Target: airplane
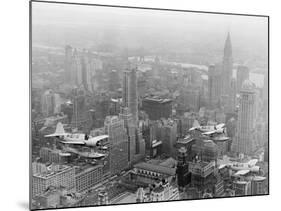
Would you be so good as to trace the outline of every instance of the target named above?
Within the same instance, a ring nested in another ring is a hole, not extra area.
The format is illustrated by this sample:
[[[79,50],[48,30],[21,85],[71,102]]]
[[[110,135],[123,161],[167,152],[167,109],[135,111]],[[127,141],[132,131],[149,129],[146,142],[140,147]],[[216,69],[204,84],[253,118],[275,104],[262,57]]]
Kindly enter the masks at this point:
[[[189,129],[189,131],[200,130],[198,131],[202,132],[202,135],[206,135],[221,134],[225,133],[225,124],[223,123],[216,125],[210,125],[204,126],[200,126],[200,125],[197,121],[197,125]]]
[[[81,145],[92,147],[102,146],[101,145],[101,141],[108,138],[110,136],[106,135],[102,135],[93,137],[86,134],[80,133],[67,133],[64,131],[63,124],[60,122],[58,122],[55,133],[47,135],[44,136],[47,137],[56,137],[60,139],[60,142],[64,144]]]
[[[258,166],[256,166],[256,164],[258,161],[257,159],[253,159],[246,163],[236,162],[229,161],[229,158],[226,162],[226,163],[221,164],[218,168],[219,169],[223,169],[221,168],[227,167],[236,172],[234,175],[235,176],[244,175],[250,172],[258,173],[260,171],[260,167]],[[222,161],[220,162],[224,162],[226,161]]]

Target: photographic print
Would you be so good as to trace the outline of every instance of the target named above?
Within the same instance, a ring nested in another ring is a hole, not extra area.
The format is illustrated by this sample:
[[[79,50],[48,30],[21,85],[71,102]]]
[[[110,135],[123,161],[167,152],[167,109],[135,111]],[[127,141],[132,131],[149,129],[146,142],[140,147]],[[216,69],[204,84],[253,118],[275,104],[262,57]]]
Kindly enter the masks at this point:
[[[31,210],[59,208],[130,204],[174,201],[262,195],[269,195],[269,68],[268,39],[269,17],[262,15],[236,14],[195,11],[187,11],[153,8],[141,8],[120,6],[31,1],[30,6],[30,157],[30,206]]]

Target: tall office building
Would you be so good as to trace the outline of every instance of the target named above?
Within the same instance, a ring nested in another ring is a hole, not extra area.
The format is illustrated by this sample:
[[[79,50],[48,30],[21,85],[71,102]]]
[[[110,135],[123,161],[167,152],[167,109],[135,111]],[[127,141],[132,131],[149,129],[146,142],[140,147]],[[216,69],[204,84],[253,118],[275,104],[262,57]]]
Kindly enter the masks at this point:
[[[86,50],[83,50],[81,60],[81,69],[82,67],[81,73],[82,83],[86,90],[92,92],[92,80],[91,65],[91,61],[90,63],[91,57],[90,52],[86,52]]]
[[[239,153],[243,153],[246,154],[251,153],[254,149],[254,144],[253,135],[255,123],[256,115],[256,94],[254,85],[251,81],[247,80],[243,83],[240,93],[240,98],[238,114],[238,118],[237,139],[237,147],[236,151]]]
[[[133,120],[135,125],[137,126],[138,124],[138,100],[137,83],[137,68],[135,67],[133,67],[130,72],[129,82],[128,101],[128,105],[129,109],[132,114]]]
[[[42,114],[46,117],[52,115],[54,112],[54,106],[55,108],[54,101],[54,94],[52,90],[46,90],[43,94],[41,98],[42,112]]]
[[[175,156],[176,152],[175,149],[176,151],[175,147],[177,139],[177,122],[173,120],[169,119],[164,119],[157,121],[158,125],[157,124],[156,134],[157,140],[161,140],[162,142],[162,147],[161,151],[167,155],[171,156]]]
[[[108,141],[109,139],[109,166],[111,175],[113,175],[119,173],[128,167],[128,139],[124,125],[124,120],[117,116],[107,116],[104,123],[105,127],[105,131],[109,136]]]
[[[243,65],[239,65],[237,68],[237,72],[236,75],[237,73],[236,79],[237,77],[237,90],[239,93],[240,89],[241,91],[242,85],[244,81],[249,79],[249,71],[248,67]]]
[[[210,65],[208,71],[208,86],[209,100],[209,104],[212,108],[213,107],[220,101],[220,99],[222,92],[222,76],[221,72],[222,68],[220,65]]]
[[[65,76],[65,80],[68,81],[71,79],[71,73],[72,57],[72,50],[73,50],[71,46],[67,45],[65,47],[65,55],[64,68]]]
[[[137,71],[136,67],[132,68],[130,69],[132,70],[127,70],[123,72],[123,83],[122,90],[123,88],[122,95],[122,106],[124,107],[128,107],[130,112],[132,115],[133,121],[136,127],[138,124],[138,100],[137,81]]]
[[[73,127],[78,128],[83,128],[85,129],[90,126],[89,121],[90,123],[90,116],[87,109],[86,98],[86,93],[83,85],[82,85],[78,88],[76,88],[72,90],[72,95],[73,109],[73,113],[71,123]]]
[[[236,111],[237,101],[237,86],[236,79],[234,78],[232,78],[230,84],[230,91],[229,96],[228,107],[227,111],[230,113],[234,113]]]
[[[128,107],[128,99],[129,93],[128,95],[129,87],[129,70],[128,72],[127,70],[123,72],[122,90],[122,106],[124,107]]]
[[[77,86],[82,84],[82,68],[81,59],[79,55],[78,56],[78,52],[77,49],[74,49],[72,61],[72,69],[71,80],[70,78],[71,83]]]
[[[108,85],[109,90],[114,92],[115,91],[120,87],[119,81],[120,82],[119,78],[119,74],[117,70],[114,69],[112,70],[108,73],[109,80],[108,81],[109,84]]]
[[[200,88],[196,86],[189,85],[181,91],[181,95],[183,106],[189,109],[191,109],[196,112],[199,111],[200,107],[200,98],[201,94],[200,92]]]
[[[227,95],[229,94],[230,90],[230,85],[232,74],[233,65],[232,50],[232,46],[231,42],[230,33],[228,33],[227,38],[225,42],[223,59],[222,66],[223,64],[222,75],[222,81],[223,85],[222,94]]]
[[[129,111],[128,107],[122,107],[121,109],[121,113],[119,114],[120,118],[124,121],[124,126],[126,130],[128,138],[128,161],[131,162],[132,162],[136,153],[136,128],[134,124],[132,115]]]
[[[177,180],[178,186],[180,190],[185,189],[183,188],[191,182],[191,174],[189,171],[188,164],[188,160],[187,149],[183,147],[181,147],[178,152],[178,159],[176,172],[177,174]]]

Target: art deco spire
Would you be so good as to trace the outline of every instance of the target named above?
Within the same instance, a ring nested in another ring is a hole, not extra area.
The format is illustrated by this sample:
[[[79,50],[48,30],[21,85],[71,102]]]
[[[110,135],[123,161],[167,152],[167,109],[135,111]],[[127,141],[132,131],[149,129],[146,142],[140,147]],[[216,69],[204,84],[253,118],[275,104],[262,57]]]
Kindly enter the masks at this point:
[[[224,53],[224,58],[228,58],[232,57],[232,46],[231,41],[230,34],[228,31],[226,42],[225,40]]]

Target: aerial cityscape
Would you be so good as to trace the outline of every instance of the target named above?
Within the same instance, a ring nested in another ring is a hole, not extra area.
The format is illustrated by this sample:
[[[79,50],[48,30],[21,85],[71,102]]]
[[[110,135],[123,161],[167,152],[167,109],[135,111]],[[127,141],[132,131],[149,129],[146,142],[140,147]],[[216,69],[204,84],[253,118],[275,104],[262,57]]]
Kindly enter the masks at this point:
[[[215,198],[269,194],[268,187],[269,162],[268,141],[269,134],[268,127],[268,19],[264,17],[198,13],[111,7],[32,2],[31,110],[31,209],[40,209],[92,206]]]

